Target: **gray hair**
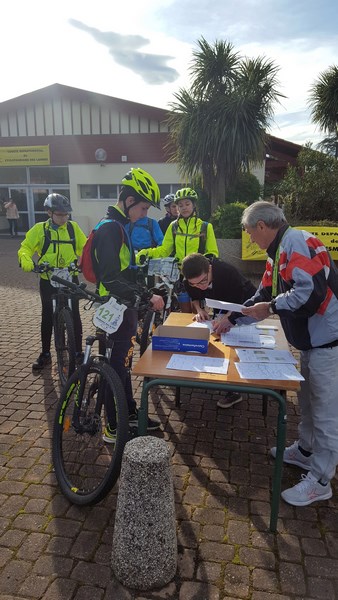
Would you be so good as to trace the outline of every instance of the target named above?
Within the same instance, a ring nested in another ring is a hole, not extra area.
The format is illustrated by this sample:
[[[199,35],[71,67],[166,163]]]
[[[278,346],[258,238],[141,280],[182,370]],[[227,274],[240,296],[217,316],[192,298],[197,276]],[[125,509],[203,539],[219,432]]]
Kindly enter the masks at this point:
[[[263,221],[266,225],[268,227],[272,229],[279,229],[282,225],[286,223],[286,219],[281,208],[267,201],[256,201],[244,210],[241,220],[241,223],[244,228],[249,227],[256,227],[259,221]]]

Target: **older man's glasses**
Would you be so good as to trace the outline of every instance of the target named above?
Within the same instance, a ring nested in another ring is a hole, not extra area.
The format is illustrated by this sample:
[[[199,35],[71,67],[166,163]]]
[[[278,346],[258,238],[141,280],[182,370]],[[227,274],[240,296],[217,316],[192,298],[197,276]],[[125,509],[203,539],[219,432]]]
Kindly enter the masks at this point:
[[[188,280],[189,285],[193,287],[197,287],[201,285],[206,285],[204,284],[208,283],[208,274],[206,274],[202,279],[196,282],[191,282],[193,281]]]

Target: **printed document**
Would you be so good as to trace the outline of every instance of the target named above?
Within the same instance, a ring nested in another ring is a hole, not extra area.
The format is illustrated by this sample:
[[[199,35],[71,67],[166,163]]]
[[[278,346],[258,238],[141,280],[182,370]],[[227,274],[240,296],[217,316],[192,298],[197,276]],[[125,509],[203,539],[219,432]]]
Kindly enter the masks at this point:
[[[249,347],[260,348],[264,347],[273,349],[276,343],[274,335],[268,335],[260,334],[255,325],[234,326],[228,333],[221,333],[221,342],[228,346],[232,346]]]
[[[275,364],[273,363],[282,364],[297,364],[297,361],[292,354],[287,350],[261,349],[236,349],[237,355],[241,362],[250,363],[254,363]]]
[[[206,305],[208,307],[222,310],[225,312],[231,311],[236,312],[242,312],[242,309],[245,308],[244,305],[222,301],[207,298],[205,299]]]
[[[303,376],[299,373],[294,365],[290,364],[273,364],[251,363],[236,362],[235,365],[239,374],[242,379],[255,380],[285,380],[304,381]]]
[[[214,358],[206,356],[201,357],[178,354],[173,354],[165,368],[186,371],[193,371],[203,373],[221,374],[226,375],[228,370],[229,360],[224,358]]]

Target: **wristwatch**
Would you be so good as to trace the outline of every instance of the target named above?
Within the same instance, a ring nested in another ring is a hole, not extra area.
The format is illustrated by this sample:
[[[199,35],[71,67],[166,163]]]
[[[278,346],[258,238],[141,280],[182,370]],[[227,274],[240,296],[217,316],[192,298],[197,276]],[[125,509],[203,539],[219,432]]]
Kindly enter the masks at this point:
[[[269,314],[274,315],[275,313],[274,306],[275,308],[275,304],[273,301],[269,303]]]

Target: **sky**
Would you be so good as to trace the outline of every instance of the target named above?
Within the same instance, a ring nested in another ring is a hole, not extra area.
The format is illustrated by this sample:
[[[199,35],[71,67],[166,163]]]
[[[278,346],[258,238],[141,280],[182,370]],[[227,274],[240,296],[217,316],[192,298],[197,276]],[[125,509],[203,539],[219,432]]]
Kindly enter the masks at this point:
[[[310,89],[322,72],[338,62],[338,2],[331,0],[240,0],[125,0],[98,0],[97,4],[87,0],[63,0],[53,3],[42,0],[16,0],[2,5],[1,38],[3,53],[1,76],[0,102],[58,83],[166,109],[175,101],[174,94],[183,88],[190,88],[191,82],[189,71],[198,40],[203,36],[209,44],[222,40],[231,43],[240,56],[254,58],[261,56],[273,61],[278,68],[279,91],[286,96],[275,108],[275,116],[267,133],[300,144],[310,141],[315,144],[325,137],[318,127],[312,123],[308,102]]]

